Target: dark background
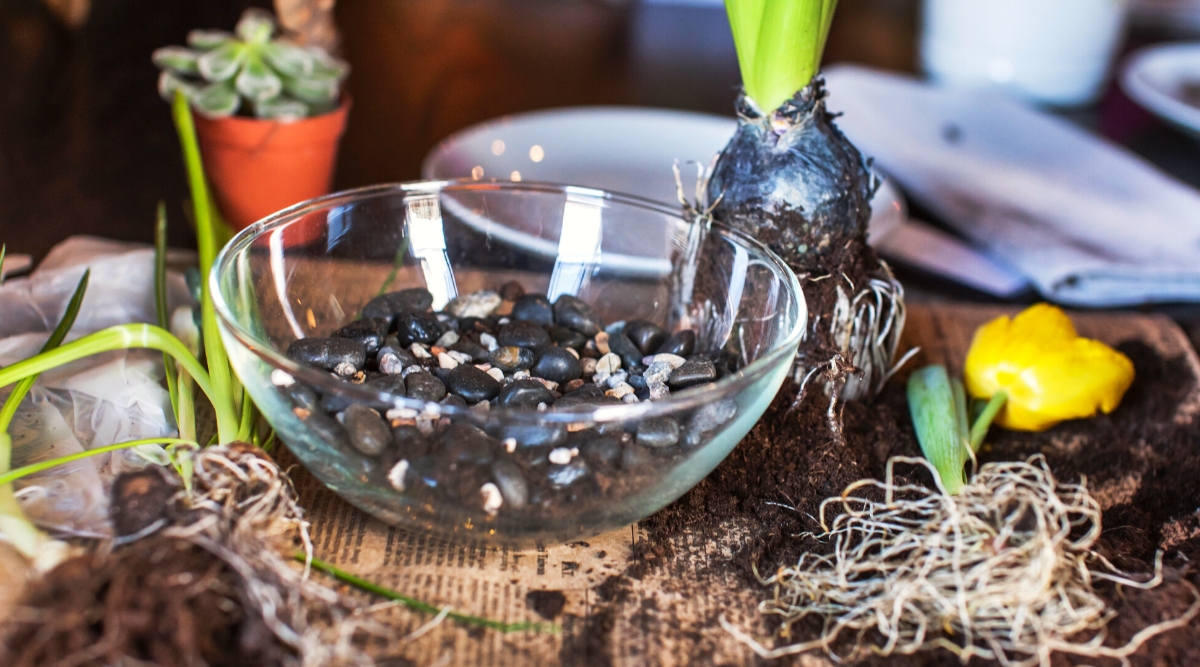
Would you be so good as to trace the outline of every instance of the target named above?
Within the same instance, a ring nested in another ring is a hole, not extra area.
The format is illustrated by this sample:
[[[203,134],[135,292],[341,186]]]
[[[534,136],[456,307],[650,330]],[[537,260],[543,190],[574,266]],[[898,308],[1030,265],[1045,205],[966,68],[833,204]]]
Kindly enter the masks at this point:
[[[641,3],[631,0],[342,0],[336,11],[346,57],[353,69],[347,85],[354,103],[338,163],[337,188],[417,178],[421,159],[443,136],[474,123],[505,114],[548,107],[596,104],[645,105],[731,114],[738,78],[736,59],[723,8]],[[151,241],[154,207],[161,198],[170,205],[172,245],[189,246],[194,242],[184,214],[185,184],[178,146],[166,104],[157,96],[151,52],[161,45],[182,44],[190,28],[232,28],[245,6],[270,4],[240,0],[94,0],[90,19],[79,31],[66,30],[38,0],[0,0],[0,239],[13,251],[40,256],[70,234],[86,233],[127,240]],[[919,2],[915,0],[842,0],[827,49],[826,62],[850,61],[903,71],[915,70]],[[1184,180],[1200,186],[1200,144],[1149,116],[1113,87],[1099,105],[1064,115],[1137,151]],[[1191,36],[1169,26],[1134,26],[1125,50],[1151,42]],[[912,286],[945,296],[981,297],[912,273],[901,275]]]

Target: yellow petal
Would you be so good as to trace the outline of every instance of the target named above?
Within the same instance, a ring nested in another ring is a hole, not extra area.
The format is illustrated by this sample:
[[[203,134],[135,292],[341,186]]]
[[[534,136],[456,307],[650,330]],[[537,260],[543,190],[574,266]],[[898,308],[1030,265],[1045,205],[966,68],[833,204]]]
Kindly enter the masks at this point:
[[[996,420],[999,425],[1016,430],[1044,430],[1064,420],[1093,416],[1098,410],[1107,413],[1114,410],[1132,382],[1134,374],[1132,362],[1122,354],[1099,342],[1078,337],[1070,320],[1059,308],[1039,303],[1011,319],[1002,317],[985,324],[976,333],[964,367],[967,390],[973,397],[985,399],[1002,390],[1008,394],[1008,400]]]

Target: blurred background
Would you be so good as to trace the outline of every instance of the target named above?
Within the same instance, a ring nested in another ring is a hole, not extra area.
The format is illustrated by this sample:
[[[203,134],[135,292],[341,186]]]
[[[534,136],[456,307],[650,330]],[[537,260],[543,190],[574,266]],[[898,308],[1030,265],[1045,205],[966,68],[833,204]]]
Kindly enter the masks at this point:
[[[341,52],[354,68],[347,84],[354,104],[337,167],[336,188],[418,178],[422,157],[444,136],[483,120],[528,110],[575,105],[637,105],[731,114],[738,81],[737,63],[722,3],[705,0],[345,0],[331,9],[341,36]],[[11,252],[29,253],[36,259],[67,235],[83,233],[150,242],[155,203],[164,198],[180,220],[185,190],[179,151],[167,107],[157,95],[150,53],[159,46],[182,43],[190,28],[231,28],[245,7],[272,3],[235,0],[0,0],[0,234]],[[827,48],[825,64],[851,62],[904,72],[932,71],[940,65],[922,60],[922,34],[957,18],[945,15],[933,22],[926,12],[946,13],[945,2],[912,0],[842,0]],[[1185,182],[1200,185],[1200,144],[1129,101],[1106,72],[1094,98],[1053,111],[1134,150]],[[1189,0],[1137,0],[1115,45],[1117,67],[1131,50],[1151,43],[1200,37],[1200,7]],[[193,243],[186,225],[174,224],[170,242],[181,247]],[[941,71],[939,77],[967,76],[971,73]],[[1003,77],[993,61],[989,76]]]

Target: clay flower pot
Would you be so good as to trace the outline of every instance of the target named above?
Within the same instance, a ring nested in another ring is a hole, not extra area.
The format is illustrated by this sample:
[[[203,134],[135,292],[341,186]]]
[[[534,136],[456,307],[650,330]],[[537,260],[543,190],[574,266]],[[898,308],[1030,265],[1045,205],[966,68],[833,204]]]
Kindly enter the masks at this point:
[[[272,213],[302,201],[325,194],[330,191],[340,137],[343,132],[351,102],[348,97],[336,110],[319,116],[289,122],[241,117],[210,119],[196,113],[195,122],[205,170],[221,213],[230,226],[239,230]]]

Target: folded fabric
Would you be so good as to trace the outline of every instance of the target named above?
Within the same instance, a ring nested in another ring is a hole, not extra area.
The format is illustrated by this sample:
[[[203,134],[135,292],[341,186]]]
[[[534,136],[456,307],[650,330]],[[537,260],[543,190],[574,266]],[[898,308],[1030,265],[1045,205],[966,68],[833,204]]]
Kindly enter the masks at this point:
[[[837,123],[860,150],[903,186],[907,194],[997,260],[1025,274],[1044,298],[1067,304],[1097,307],[1180,301],[1200,301],[1200,193],[1168,176],[1135,155],[1059,119],[994,93],[938,88],[911,78],[852,66],[835,66],[826,71],[830,110],[843,113]]]

